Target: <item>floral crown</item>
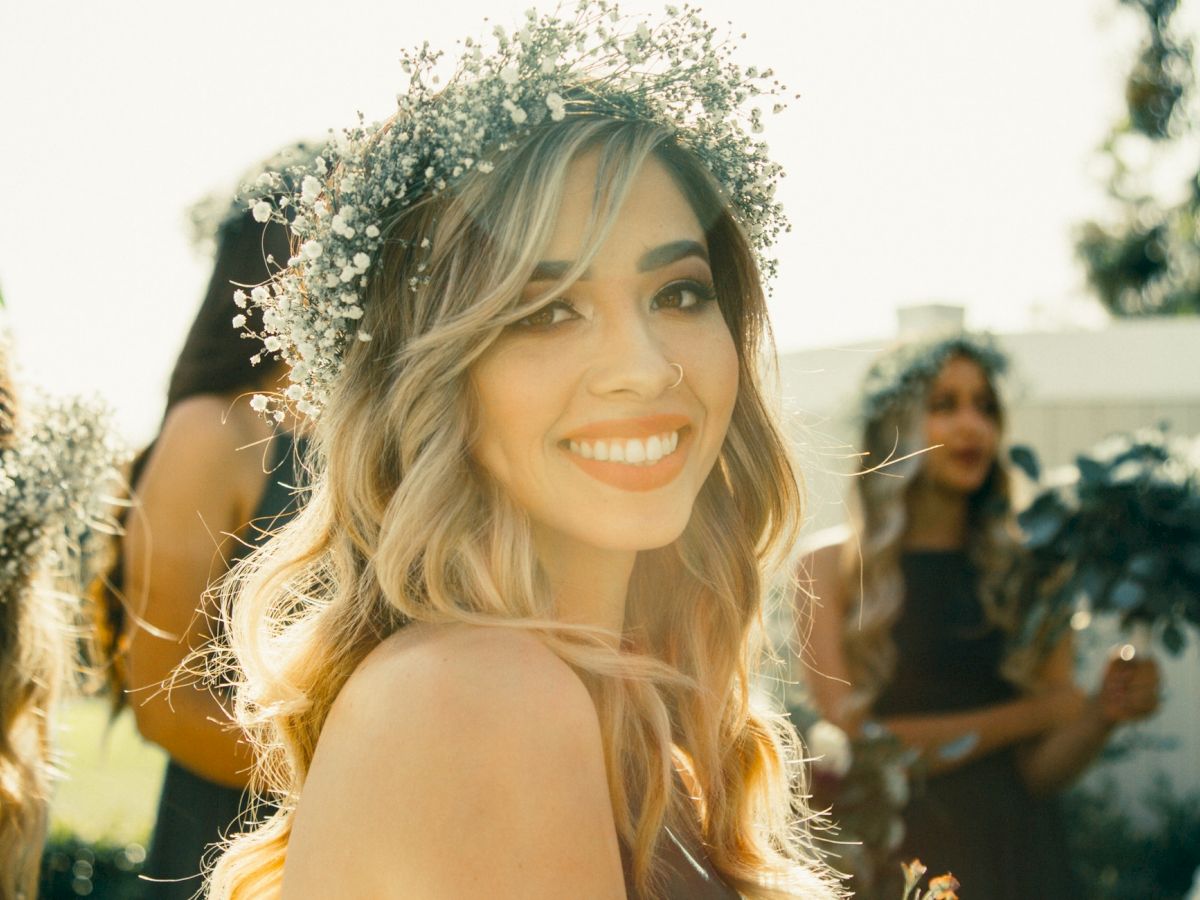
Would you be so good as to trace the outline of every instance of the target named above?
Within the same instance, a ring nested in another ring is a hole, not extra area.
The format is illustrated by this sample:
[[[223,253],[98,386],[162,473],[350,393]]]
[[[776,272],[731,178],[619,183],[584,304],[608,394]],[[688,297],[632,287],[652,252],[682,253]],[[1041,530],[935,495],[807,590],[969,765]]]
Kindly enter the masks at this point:
[[[859,410],[860,422],[867,424],[895,415],[910,404],[920,401],[931,383],[948,359],[960,355],[968,357],[982,367],[990,382],[996,382],[1008,369],[1008,359],[989,335],[957,332],[901,345],[884,355],[871,366],[864,380]]]
[[[785,89],[768,69],[742,68],[732,61],[732,46],[689,7],[666,7],[665,18],[654,24],[623,17],[616,5],[602,0],[581,0],[570,19],[528,11],[522,26],[511,34],[498,25],[487,43],[463,40],[463,59],[443,86],[436,71],[441,55],[426,45],[401,57],[410,87],[397,97],[397,112],[390,124],[359,124],[335,137],[308,169],[262,174],[249,205],[257,221],[289,222],[299,251],[269,283],[234,293],[238,305],[262,308],[264,351],[290,364],[290,383],[282,399],[304,415],[315,416],[324,405],[350,342],[371,340],[361,324],[370,269],[385,241],[385,217],[445,190],[470,173],[491,173],[497,158],[539,124],[578,115],[604,115],[620,120],[649,120],[669,127],[678,143],[698,156],[725,191],[734,216],[749,235],[765,277],[773,275],[776,262],[766,254],[779,232],[790,227],[773,194],[783,170],[767,158],[766,145],[750,135],[762,132],[763,109],[746,107],[756,98],[769,97],[773,113],[784,107],[775,101]],[[258,394],[251,403],[283,419],[283,405]],[[429,235],[410,242],[428,253]],[[421,288],[423,275],[410,277],[412,290]],[[289,194],[282,189],[289,180],[300,190]],[[246,327],[245,316],[237,315],[234,327]]]

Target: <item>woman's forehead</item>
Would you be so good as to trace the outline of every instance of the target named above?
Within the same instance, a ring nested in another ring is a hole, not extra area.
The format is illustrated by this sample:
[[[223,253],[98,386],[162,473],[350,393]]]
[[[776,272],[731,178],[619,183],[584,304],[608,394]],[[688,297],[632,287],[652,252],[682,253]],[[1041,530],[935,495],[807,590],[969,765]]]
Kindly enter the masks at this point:
[[[598,256],[614,255],[634,259],[656,246],[687,240],[703,244],[705,239],[704,231],[694,210],[663,163],[651,154],[639,167],[615,215],[615,220],[598,252]],[[594,222],[597,202],[605,187],[598,183],[600,152],[591,149],[573,160],[567,169],[561,201],[551,236],[542,256],[545,261],[572,261],[579,258]]]
[[[929,385],[929,391],[942,391],[963,390],[978,392],[994,393],[994,387],[988,373],[980,362],[966,353],[954,353],[946,359]]]

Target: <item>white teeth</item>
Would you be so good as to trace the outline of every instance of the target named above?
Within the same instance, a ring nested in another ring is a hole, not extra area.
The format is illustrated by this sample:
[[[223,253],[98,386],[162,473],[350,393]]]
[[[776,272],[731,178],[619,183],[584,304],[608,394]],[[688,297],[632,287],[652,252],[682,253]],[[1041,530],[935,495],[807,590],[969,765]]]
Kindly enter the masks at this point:
[[[661,439],[657,436],[651,436],[646,443],[646,456],[648,461],[652,463],[657,461],[663,457],[663,444]]]
[[[568,442],[569,451],[587,459],[615,462],[639,466],[653,465],[677,450],[680,434],[676,431],[651,436],[644,440],[640,439],[581,441],[572,440]]]

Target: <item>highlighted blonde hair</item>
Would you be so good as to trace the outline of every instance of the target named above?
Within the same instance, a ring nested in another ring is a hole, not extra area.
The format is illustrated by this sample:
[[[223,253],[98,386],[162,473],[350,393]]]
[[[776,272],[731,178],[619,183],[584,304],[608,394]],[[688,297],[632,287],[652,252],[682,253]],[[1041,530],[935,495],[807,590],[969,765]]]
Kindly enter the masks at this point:
[[[631,853],[638,890],[654,896],[656,850],[666,824],[698,823],[704,846],[720,875],[749,897],[834,896],[839,892],[805,835],[792,730],[785,722],[752,710],[750,696],[763,610],[764,574],[794,542],[801,505],[796,474],[762,393],[758,368],[770,338],[761,286],[750,246],[705,168],[656,124],[583,115],[540,126],[498,161],[494,170],[379,222],[390,239],[372,272],[364,326],[374,340],[353,346],[313,441],[315,480],[307,506],[281,534],[237,568],[226,588],[237,679],[236,714],[258,748],[258,787],[280,805],[255,831],[235,837],[211,874],[212,897],[271,897],[279,892],[294,810],[328,712],[355,667],[382,639],[410,622],[461,623],[531,630],[575,669],[589,688],[599,714],[616,831]],[[475,423],[468,371],[502,329],[546,301],[519,298],[552,233],[570,163],[586,150],[599,152],[594,211],[582,255],[563,282],[577,278],[600,247],[641,166],[652,156],[664,163],[706,230],[720,308],[739,351],[739,388],[727,438],[682,536],[670,546],[640,554],[630,583],[624,645],[616,651],[590,632],[554,623],[554,602],[534,552],[528,518],[472,460]],[[672,788],[675,766],[683,767],[698,802]]]

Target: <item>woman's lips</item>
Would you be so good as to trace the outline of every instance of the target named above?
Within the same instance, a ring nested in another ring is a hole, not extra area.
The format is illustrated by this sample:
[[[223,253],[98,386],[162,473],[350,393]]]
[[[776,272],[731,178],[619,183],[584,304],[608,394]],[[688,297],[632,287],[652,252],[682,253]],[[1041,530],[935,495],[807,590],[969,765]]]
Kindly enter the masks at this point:
[[[971,467],[977,467],[983,464],[987,460],[987,455],[983,449],[965,449],[953,451],[951,457],[961,465]]]
[[[588,475],[602,482],[621,489],[633,491],[649,491],[669,484],[681,471],[694,433],[685,416],[654,416],[639,419],[619,420],[597,423],[575,432],[559,444],[569,459]]]

